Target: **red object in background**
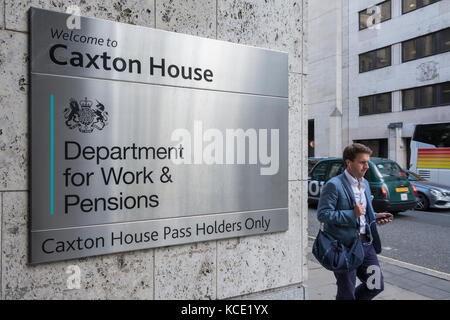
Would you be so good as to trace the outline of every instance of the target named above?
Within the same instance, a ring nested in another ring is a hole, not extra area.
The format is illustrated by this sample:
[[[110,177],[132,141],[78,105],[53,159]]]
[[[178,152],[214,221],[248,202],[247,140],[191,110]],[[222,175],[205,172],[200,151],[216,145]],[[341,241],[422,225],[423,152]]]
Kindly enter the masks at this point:
[[[411,185],[413,189],[415,197],[416,195],[417,197],[418,191],[417,193],[417,189],[415,185]]]
[[[381,185],[381,189],[383,196],[383,198],[387,198],[387,194],[386,189],[382,186]]]
[[[399,176],[404,177],[406,176],[406,174],[402,172],[399,172]]]

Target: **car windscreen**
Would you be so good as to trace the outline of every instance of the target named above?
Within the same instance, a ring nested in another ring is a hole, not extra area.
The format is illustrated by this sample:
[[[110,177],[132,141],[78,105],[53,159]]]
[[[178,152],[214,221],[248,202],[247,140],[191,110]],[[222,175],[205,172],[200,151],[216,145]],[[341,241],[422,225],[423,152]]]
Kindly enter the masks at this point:
[[[381,163],[376,163],[375,166],[378,172],[384,177],[406,177],[405,173],[396,162],[383,162]]]

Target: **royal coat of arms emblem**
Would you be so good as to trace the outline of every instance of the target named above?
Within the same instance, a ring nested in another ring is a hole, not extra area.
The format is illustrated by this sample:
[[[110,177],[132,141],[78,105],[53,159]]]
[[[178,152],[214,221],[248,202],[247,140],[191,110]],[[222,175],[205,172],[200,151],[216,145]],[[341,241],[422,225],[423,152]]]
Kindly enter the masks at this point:
[[[97,104],[93,108],[93,102],[86,98],[78,102],[76,99],[71,98],[69,103],[69,107],[64,110],[65,123],[70,129],[74,129],[78,128],[79,131],[85,133],[91,133],[94,129],[101,130],[108,124],[108,112],[106,112],[103,104],[97,100]]]

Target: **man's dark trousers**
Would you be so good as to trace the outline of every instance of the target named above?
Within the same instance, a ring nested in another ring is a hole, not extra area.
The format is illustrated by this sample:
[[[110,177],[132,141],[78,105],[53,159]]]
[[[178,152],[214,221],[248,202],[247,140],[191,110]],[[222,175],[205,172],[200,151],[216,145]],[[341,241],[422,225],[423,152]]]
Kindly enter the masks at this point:
[[[372,272],[367,273],[367,269],[371,266],[375,265],[379,268],[379,264],[375,250],[372,244],[368,245],[370,241],[364,236],[362,240],[364,252],[364,259],[362,264],[357,269],[350,272],[333,272],[337,280],[337,293],[336,300],[371,300],[382,291],[384,290],[384,283],[383,276],[380,269],[378,268],[380,276],[379,289],[376,288],[370,289],[366,286],[366,280],[374,274],[374,270],[368,270]],[[361,282],[361,284],[355,289],[356,281],[356,275]]]

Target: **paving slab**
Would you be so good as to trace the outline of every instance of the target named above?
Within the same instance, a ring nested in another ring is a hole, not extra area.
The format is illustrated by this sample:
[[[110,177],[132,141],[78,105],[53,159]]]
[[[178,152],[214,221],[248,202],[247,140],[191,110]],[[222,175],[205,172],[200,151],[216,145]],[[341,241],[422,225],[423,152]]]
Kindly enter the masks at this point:
[[[418,287],[414,288],[414,292],[418,293],[419,294],[424,295],[433,299],[438,300],[446,300],[450,299],[450,294],[447,292],[427,285],[423,285]]]

